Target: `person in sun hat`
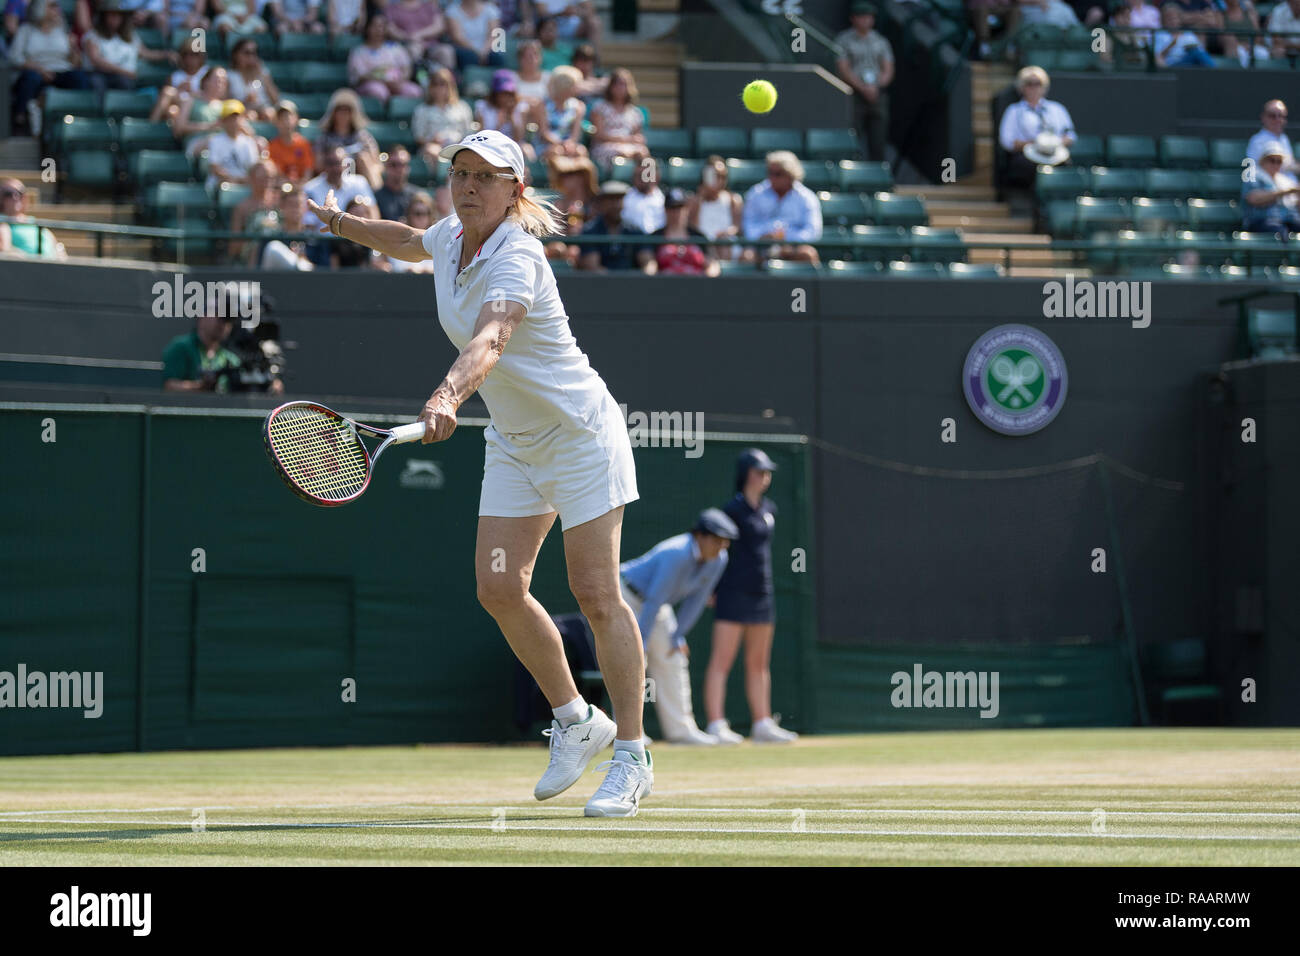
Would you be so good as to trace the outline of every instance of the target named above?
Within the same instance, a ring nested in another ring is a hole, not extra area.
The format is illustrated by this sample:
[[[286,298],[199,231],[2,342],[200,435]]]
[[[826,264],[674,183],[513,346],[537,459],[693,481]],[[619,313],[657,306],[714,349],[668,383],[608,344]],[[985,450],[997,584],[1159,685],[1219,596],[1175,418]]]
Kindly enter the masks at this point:
[[[1007,154],[1008,165],[1003,184],[1033,188],[1039,163],[1045,160],[1068,160],[1068,150],[1078,136],[1068,110],[1061,103],[1045,98],[1051,82],[1045,70],[1037,66],[1027,66],[1018,72],[1015,85],[1022,98],[1004,111],[999,127],[999,144]],[[1045,133],[1051,135],[1040,143],[1039,136]]]

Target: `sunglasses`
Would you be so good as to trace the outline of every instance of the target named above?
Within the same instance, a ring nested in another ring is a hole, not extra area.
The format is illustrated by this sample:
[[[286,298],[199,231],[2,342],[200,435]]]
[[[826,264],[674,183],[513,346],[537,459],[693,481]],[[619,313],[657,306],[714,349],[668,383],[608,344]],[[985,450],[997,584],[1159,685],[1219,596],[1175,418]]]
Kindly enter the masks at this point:
[[[12,189],[6,189],[4,190],[0,190],[0,198],[16,199],[20,199],[24,198],[25,193]]]
[[[1264,112],[1266,116],[1276,118],[1287,118],[1288,114],[1287,113],[1274,110]]]

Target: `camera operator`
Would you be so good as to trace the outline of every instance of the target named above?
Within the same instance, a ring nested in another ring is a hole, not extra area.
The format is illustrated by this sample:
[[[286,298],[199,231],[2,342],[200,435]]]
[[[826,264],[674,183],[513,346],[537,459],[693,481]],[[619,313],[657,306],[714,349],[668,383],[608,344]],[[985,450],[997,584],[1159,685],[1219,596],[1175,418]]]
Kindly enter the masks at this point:
[[[241,329],[233,339],[234,319],[226,315],[227,310],[216,308],[210,303],[204,314],[198,318],[194,330],[176,337],[165,347],[163,355],[163,389],[169,391],[212,391],[223,393],[238,391],[267,391],[273,394],[283,394],[284,388],[280,374],[283,368],[283,356],[276,338],[279,329],[272,323],[262,322],[252,329]],[[260,306],[269,312],[270,303],[264,296]]]

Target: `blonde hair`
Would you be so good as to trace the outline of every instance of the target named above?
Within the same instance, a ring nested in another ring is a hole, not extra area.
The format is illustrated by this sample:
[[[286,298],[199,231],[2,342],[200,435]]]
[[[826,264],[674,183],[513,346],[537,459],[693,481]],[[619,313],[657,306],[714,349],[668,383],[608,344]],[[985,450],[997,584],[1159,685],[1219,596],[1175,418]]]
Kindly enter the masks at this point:
[[[567,96],[582,80],[581,71],[574,67],[567,65],[561,65],[556,67],[551,71],[549,84],[562,88],[563,95]]]
[[[1050,85],[1050,81],[1047,72],[1041,67],[1032,65],[1023,68],[1017,74],[1015,83],[1015,87],[1018,92],[1023,92],[1026,81],[1031,78],[1036,78],[1041,82],[1043,95],[1045,96]]]
[[[563,213],[550,201],[531,197],[524,193],[513,202],[507,214],[507,219],[518,224],[524,231],[537,238],[562,232]]]
[[[333,134],[333,115],[338,106],[345,105],[351,108],[353,116],[353,132],[359,131],[367,126],[369,121],[358,96],[355,92],[347,88],[341,88],[335,91],[328,102],[326,110],[319,125],[321,132]]]
[[[764,161],[768,164],[775,165],[787,172],[796,182],[804,179],[805,172],[801,163],[794,153],[788,150],[777,150],[767,154]]]
[[[434,79],[441,78],[446,80],[448,96],[446,106],[455,105],[460,99],[457,82],[454,73],[448,68],[444,66],[438,66],[430,71],[427,78],[426,91],[432,88]]]

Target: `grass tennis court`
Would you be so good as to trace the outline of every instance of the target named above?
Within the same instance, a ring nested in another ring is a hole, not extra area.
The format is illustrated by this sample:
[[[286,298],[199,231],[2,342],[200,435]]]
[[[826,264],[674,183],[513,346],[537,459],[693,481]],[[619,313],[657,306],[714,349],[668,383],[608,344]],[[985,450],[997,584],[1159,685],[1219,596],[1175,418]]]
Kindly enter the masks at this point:
[[[891,734],[805,738],[792,747],[745,746],[713,750],[656,746],[656,791],[630,820],[585,820],[581,807],[602,777],[592,773],[562,797],[539,805],[530,795],[546,759],[542,746],[430,746],[17,757],[0,759],[0,865],[445,864],[615,864],[1300,865],[1300,730],[1103,729]],[[195,832],[199,807],[205,829]]]

